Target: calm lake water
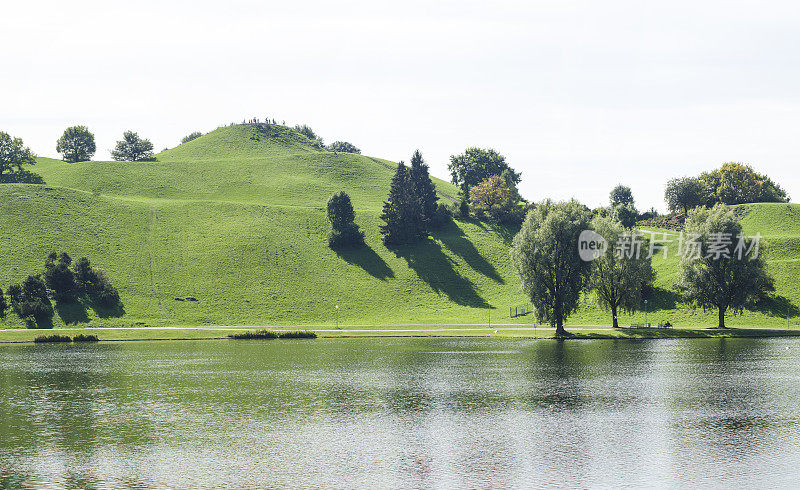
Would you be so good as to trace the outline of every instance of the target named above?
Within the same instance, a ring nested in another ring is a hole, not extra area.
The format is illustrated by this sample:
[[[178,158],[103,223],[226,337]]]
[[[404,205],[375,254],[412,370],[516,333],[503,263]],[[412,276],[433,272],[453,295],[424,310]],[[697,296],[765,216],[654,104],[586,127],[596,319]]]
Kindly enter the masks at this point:
[[[763,339],[616,341],[579,341],[456,339],[322,339],[307,341],[211,341],[103,343],[96,345],[0,345],[0,486],[129,487],[265,487],[424,487],[649,486],[760,487],[797,486],[800,481],[800,339]]]

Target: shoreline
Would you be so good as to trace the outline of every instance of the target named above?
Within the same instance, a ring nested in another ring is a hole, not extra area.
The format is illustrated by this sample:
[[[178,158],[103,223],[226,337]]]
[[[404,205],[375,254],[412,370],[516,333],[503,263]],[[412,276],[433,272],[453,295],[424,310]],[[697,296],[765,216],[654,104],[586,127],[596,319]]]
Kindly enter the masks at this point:
[[[56,334],[73,336],[81,333],[98,335],[99,341],[176,341],[228,339],[228,334],[252,331],[264,328],[278,332],[286,331],[307,330],[313,331],[321,338],[508,338],[531,339],[556,339],[553,327],[508,327],[499,325],[495,327],[464,325],[463,328],[387,328],[381,329],[343,328],[273,327],[240,327],[230,326],[208,327],[95,327],[40,329],[0,329],[0,344],[11,344],[30,343],[38,336]],[[592,339],[627,340],[701,338],[745,338],[800,337],[800,329],[736,328],[719,329],[715,328],[644,328],[622,327],[618,328],[595,326],[587,327],[567,327],[568,334],[562,340],[583,340]]]

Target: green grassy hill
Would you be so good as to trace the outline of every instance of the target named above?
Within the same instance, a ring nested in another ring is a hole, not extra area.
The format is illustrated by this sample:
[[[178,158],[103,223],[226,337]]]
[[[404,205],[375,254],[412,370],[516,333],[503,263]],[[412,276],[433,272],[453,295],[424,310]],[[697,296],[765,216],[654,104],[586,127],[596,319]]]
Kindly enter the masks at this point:
[[[391,251],[382,245],[378,231],[380,211],[396,164],[362,155],[336,154],[315,148],[307,138],[288,128],[274,126],[268,134],[248,124],[225,127],[158,155],[157,162],[87,162],[72,164],[41,157],[33,170],[45,178],[46,185],[0,184],[0,288],[43,269],[44,257],[52,250],[65,251],[74,257],[86,256],[107,272],[120,291],[126,314],[106,318],[90,309],[72,308],[56,312],[54,326],[87,322],[92,326],[167,325],[262,325],[335,324],[338,303],[341,324],[484,323],[490,301],[493,321],[526,323],[532,318],[508,319],[508,307],[527,304],[507,251],[515,231],[475,221],[456,221],[422,244]],[[800,205],[753,205],[743,220],[748,232],[760,231],[770,242],[773,256],[769,263],[777,279],[779,297],[772,306],[731,320],[730,324],[786,325],[779,309],[789,301],[800,305],[800,292],[794,285],[800,269]],[[324,207],[329,196],[340,189],[349,192],[369,246],[363,250],[338,254],[326,247],[327,224]],[[711,325],[715,316],[681,307],[669,289],[677,261],[656,261],[659,285],[649,320],[668,319],[678,325]],[[570,324],[608,324],[608,316],[586,299],[579,313],[569,319]],[[454,185],[436,180],[441,199],[458,194]],[[12,313],[0,322],[0,328],[23,327],[23,322]],[[622,325],[644,321],[643,313],[623,318]]]

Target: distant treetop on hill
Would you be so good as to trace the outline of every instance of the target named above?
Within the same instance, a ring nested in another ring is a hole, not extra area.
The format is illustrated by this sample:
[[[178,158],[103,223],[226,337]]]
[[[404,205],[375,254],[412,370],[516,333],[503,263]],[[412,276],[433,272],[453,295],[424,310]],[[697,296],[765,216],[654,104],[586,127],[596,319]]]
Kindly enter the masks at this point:
[[[675,211],[681,210],[685,213],[689,210],[700,205],[711,207],[718,203],[731,205],[762,202],[789,202],[789,198],[785,190],[765,175],[758,173],[749,165],[741,163],[730,162],[724,164],[718,169],[703,173],[698,177],[687,177],[672,179],[667,183],[665,191],[665,200],[670,210]]]
[[[336,141],[327,146],[329,150],[335,152],[350,153],[361,154],[361,150],[352,144],[348,142]]]
[[[194,131],[181,139],[181,144],[183,144],[193,140],[203,135],[203,133],[196,131]]]
[[[126,131],[123,136],[123,140],[118,141],[116,147],[112,152],[112,158],[117,161],[154,161],[153,150],[153,144],[147,139],[140,138],[138,134],[132,131]]]
[[[74,126],[66,129],[57,142],[56,150],[63,155],[63,161],[73,163],[90,160],[96,151],[95,137],[86,126]]]
[[[494,175],[502,175],[504,171],[508,170],[512,182],[517,185],[521,179],[521,174],[514,171],[506,162],[504,157],[494,150],[470,147],[463,154],[451,156],[448,166],[452,177],[452,183],[460,186],[464,194],[468,195],[469,189]]]

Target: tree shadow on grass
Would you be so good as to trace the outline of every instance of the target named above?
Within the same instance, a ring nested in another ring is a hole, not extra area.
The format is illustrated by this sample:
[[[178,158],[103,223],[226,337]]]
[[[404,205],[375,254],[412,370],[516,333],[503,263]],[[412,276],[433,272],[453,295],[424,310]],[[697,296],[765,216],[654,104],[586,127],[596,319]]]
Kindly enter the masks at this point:
[[[114,318],[122,317],[125,313],[124,304],[120,300],[115,304],[110,306],[101,304],[96,301],[92,301],[91,306],[93,310],[98,317],[103,319]]]
[[[475,219],[472,219],[467,221],[469,221],[474,223],[482,229],[493,233],[502,239],[505,245],[509,246],[512,244],[513,238],[517,235],[521,228],[521,225],[509,225],[487,221],[483,221]]]
[[[786,318],[787,316],[792,317],[796,317],[800,313],[800,309],[784,296],[780,295],[770,295],[756,303],[752,310],[772,316]]]
[[[348,263],[360,267],[372,276],[381,280],[386,280],[394,277],[394,273],[386,262],[369,246],[365,245],[364,247],[358,248],[336,250],[337,255]]]
[[[478,308],[485,308],[489,306],[485,299],[481,298],[472,282],[460,275],[454,267],[454,262],[442,250],[439,244],[431,240],[424,240],[420,243],[413,245],[400,246],[393,249],[396,255],[405,259],[411,269],[415,271],[419,278],[427,284],[438,294],[443,294],[456,304]]]
[[[66,302],[56,301],[55,304],[55,311],[66,325],[81,323],[85,323],[89,321],[86,305],[82,301],[77,300],[75,301]]]
[[[675,309],[682,299],[680,294],[676,291],[657,287],[651,287],[643,297],[648,301],[647,306],[648,311],[652,312],[656,312],[660,310],[671,310]],[[642,305],[642,309],[644,309],[644,305]]]
[[[452,252],[464,259],[468,266],[480,273],[501,284],[505,282],[493,265],[482,256],[474,245],[466,236],[461,228],[455,222],[450,222],[440,229],[433,232],[432,236],[440,241]]]

